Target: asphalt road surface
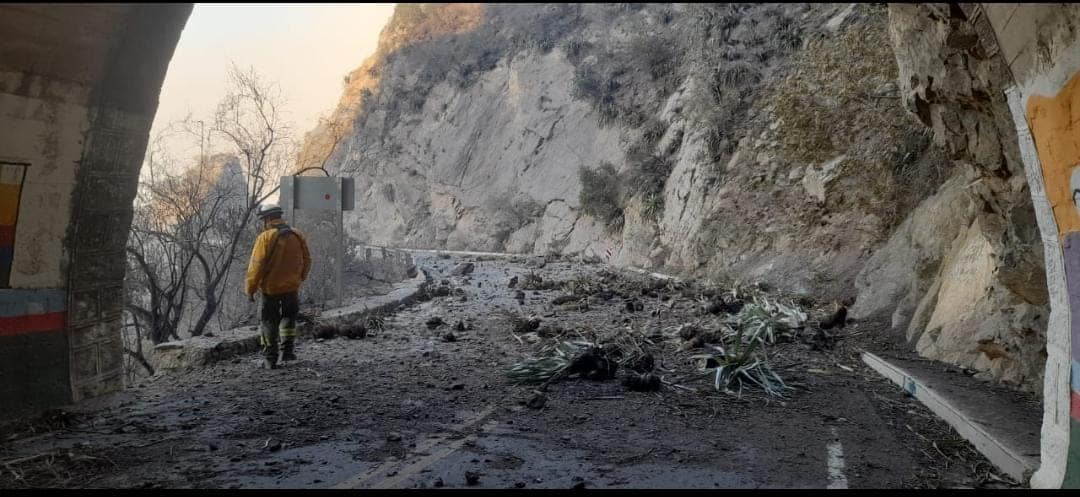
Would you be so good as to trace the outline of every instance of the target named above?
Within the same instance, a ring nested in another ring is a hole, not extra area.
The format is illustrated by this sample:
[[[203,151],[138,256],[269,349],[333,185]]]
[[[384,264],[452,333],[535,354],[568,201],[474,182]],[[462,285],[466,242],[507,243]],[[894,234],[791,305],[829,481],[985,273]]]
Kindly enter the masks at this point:
[[[0,442],[0,488],[50,487],[285,488],[837,488],[979,487],[1006,485],[986,460],[918,403],[864,366],[857,355],[865,337],[879,331],[868,323],[848,326],[829,347],[814,347],[799,339],[776,345],[768,360],[793,389],[781,399],[749,387],[739,396],[716,391],[708,380],[693,382],[696,350],[681,350],[678,340],[659,340],[691,322],[704,326],[723,318],[703,311],[692,290],[661,287],[638,276],[622,275],[614,284],[603,266],[557,261],[540,268],[504,259],[417,254],[418,265],[429,271],[433,288],[445,286],[449,293],[398,310],[386,318],[385,328],[362,339],[302,339],[297,346],[300,360],[278,370],[260,370],[258,355],[248,355],[198,370],[143,379],[119,394],[9,427]],[[538,352],[537,336],[613,336],[623,332],[655,337],[647,346],[657,359],[656,373],[666,382],[659,392],[629,391],[619,380],[595,381],[571,377],[551,384],[542,397],[534,393],[539,386],[515,384],[506,377],[508,366]],[[572,280],[600,283],[605,275],[616,296],[587,296],[587,307],[551,304]],[[507,282],[516,275],[522,282],[531,271],[556,288],[524,292],[522,302]],[[539,334],[512,333],[512,316],[541,319]],[[469,275],[451,276],[452,267],[467,260],[476,265]],[[629,311],[625,299],[641,301],[641,310]],[[435,316],[446,324],[428,327]]]

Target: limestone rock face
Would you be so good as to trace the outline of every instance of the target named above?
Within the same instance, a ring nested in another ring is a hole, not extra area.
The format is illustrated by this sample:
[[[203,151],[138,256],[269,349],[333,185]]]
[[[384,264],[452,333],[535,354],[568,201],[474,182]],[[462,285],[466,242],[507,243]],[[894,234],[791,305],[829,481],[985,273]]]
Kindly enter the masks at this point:
[[[345,97],[339,109],[360,109],[326,167],[357,179],[357,210],[346,213],[347,231],[362,242],[385,245],[564,255],[721,279],[761,280],[777,287],[825,299],[850,297],[858,265],[887,234],[886,205],[872,192],[855,195],[837,193],[889,174],[880,158],[844,153],[855,141],[846,139],[825,157],[797,157],[784,148],[782,136],[802,134],[820,123],[798,123],[784,113],[800,110],[789,98],[815,98],[813,87],[844,76],[850,68],[843,43],[862,40],[866,30],[878,38],[877,52],[865,54],[866,75],[850,93],[872,91],[894,80],[885,31],[886,12],[880,7],[841,5],[746,5],[724,6],[584,6],[490,7],[481,25],[485,50],[498,42],[492,38],[537,24],[521,12],[546,18],[551,25],[568,27],[551,49],[506,50],[466,84],[455,67],[420,98],[408,93],[433,66],[422,49],[384,54],[384,62],[363,64],[382,71],[363,107]],[[595,169],[603,162],[614,164],[622,192],[618,225],[583,212],[579,169]],[[658,49],[656,38],[678,47],[680,65],[663,77],[639,61]],[[643,192],[640,155],[660,157],[668,169],[653,197]],[[770,46],[760,33],[772,29],[797,39],[784,47]],[[590,101],[589,72],[597,74],[610,100]],[[867,149],[888,150],[894,138],[884,137],[857,144]],[[843,107],[831,97],[816,104],[834,107],[839,114],[874,114]],[[919,128],[914,119],[878,116],[911,129]],[[436,40],[442,47],[463,43],[461,34]],[[484,57],[473,48],[462,47],[465,62]],[[728,48],[703,52],[697,46],[708,42]],[[716,71],[729,64],[740,72]],[[415,107],[404,111],[403,98]],[[583,46],[576,55],[571,44]]]
[[[488,251],[509,249],[538,253],[561,253],[575,238],[606,238],[597,234],[583,235],[594,223],[579,222],[577,165],[596,162],[622,153],[618,129],[601,129],[587,104],[570,97],[573,68],[556,53],[544,55],[528,54],[502,61],[465,92],[445,82],[433,89],[418,120],[400,123],[388,132],[387,141],[400,147],[400,152],[371,147],[359,139],[367,132],[376,133],[378,123],[369,121],[346,150],[340,166],[358,165],[357,184],[358,209],[345,219],[351,235],[372,243]],[[382,193],[391,189],[395,193],[392,200]]]
[[[416,27],[396,20],[394,47],[361,66],[366,88],[345,93],[336,116],[348,120],[348,133],[329,155],[328,170],[356,178],[357,208],[345,215],[348,234],[362,242],[378,245],[564,255],[728,282],[763,282],[783,292],[827,300],[854,300],[854,318],[885,317],[924,355],[985,371],[988,376],[1033,390],[1040,383],[1040,331],[1047,312],[1038,235],[1002,89],[1006,72],[970,37],[974,31],[957,8],[931,5],[807,4],[538,4],[525,6],[489,5],[468,12],[469,26],[451,26],[438,7],[419,7]],[[606,162],[617,172],[604,183],[617,191],[607,217],[584,206],[596,192],[583,188],[580,170],[601,171]]]
[[[903,330],[921,355],[981,371],[982,376],[1033,391],[1041,391],[1049,308],[1039,234],[1016,145],[1016,137],[1002,92],[1009,79],[1000,60],[987,56],[962,12],[947,6],[896,4],[890,6],[890,31],[899,68],[898,82],[906,107],[934,130],[935,141],[942,145],[957,168],[956,175],[914,211],[908,219],[872,257],[857,278],[858,300],[852,311],[855,318],[890,312],[894,328]]]

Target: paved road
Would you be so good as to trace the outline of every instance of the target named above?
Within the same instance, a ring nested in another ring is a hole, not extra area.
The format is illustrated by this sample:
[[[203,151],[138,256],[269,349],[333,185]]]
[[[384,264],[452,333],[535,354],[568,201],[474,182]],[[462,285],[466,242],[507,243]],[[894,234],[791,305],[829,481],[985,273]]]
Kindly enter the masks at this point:
[[[511,261],[417,254],[418,265],[428,269],[436,286],[446,279],[451,294],[410,306],[387,320],[385,329],[360,340],[303,341],[297,346],[301,360],[279,371],[258,370],[256,357],[248,356],[198,371],[146,379],[121,394],[83,407],[61,429],[0,443],[0,460],[39,456],[0,476],[0,486],[242,488],[414,488],[418,487],[541,488],[835,488],[981,485],[989,466],[923,408],[861,365],[856,354],[858,326],[832,350],[816,351],[798,342],[780,346],[772,356],[786,380],[800,387],[783,400],[748,391],[741,398],[711,391],[706,383],[692,385],[698,392],[668,387],[657,393],[629,392],[617,381],[568,380],[551,385],[543,409],[525,407],[534,387],[510,384],[504,368],[536,350],[510,333],[509,315],[540,316],[545,327],[615,333],[624,329],[663,329],[704,319],[693,300],[671,293],[662,299],[643,296],[645,311],[628,313],[621,298],[594,302],[587,311],[558,309],[549,303],[561,290],[527,292],[520,304],[506,281],[534,271],[546,280],[597,279],[601,267],[558,262],[537,270]],[[669,379],[681,378],[692,370],[689,355],[658,344],[655,351]],[[450,276],[451,268],[463,260],[476,262],[469,277]],[[449,341],[442,339],[459,320],[466,328]],[[437,315],[448,323],[431,330],[425,323]],[[649,311],[660,306],[671,306],[658,320]]]

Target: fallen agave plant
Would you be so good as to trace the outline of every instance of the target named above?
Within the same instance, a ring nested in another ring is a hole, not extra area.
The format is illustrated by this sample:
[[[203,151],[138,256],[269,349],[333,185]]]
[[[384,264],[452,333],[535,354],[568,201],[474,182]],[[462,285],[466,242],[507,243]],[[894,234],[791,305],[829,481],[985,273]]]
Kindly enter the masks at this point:
[[[521,383],[539,383],[547,381],[559,374],[570,365],[574,358],[580,354],[587,347],[596,346],[592,343],[580,341],[564,341],[543,347],[535,357],[527,359],[512,365],[508,371],[508,375],[513,381]]]
[[[552,346],[544,347],[537,356],[514,364],[508,371],[508,376],[513,380],[520,383],[548,383],[577,374],[582,378],[601,381],[615,378],[622,352],[620,346],[613,344],[600,345],[596,342],[582,341],[561,341]]]
[[[713,347],[715,353],[696,355],[696,359],[703,360],[702,377],[712,377],[714,388],[718,391],[740,395],[747,384],[759,387],[769,395],[782,397],[786,391],[791,389],[769,365],[763,347],[777,342],[778,338],[785,336],[792,330],[802,327],[806,320],[806,314],[796,306],[787,306],[777,301],[769,301],[767,297],[755,297],[752,303],[746,305],[732,321],[732,333],[725,335],[724,347]]]
[[[766,363],[756,359],[749,363],[741,363],[737,360],[728,361],[724,359],[719,359],[720,365],[710,371],[713,376],[713,383],[716,390],[728,393],[734,392],[737,396],[741,396],[744,383],[748,383],[758,386],[769,395],[783,397],[785,391],[792,389]]]
[[[762,342],[766,344],[774,344],[782,338],[790,338],[792,331],[803,327],[807,319],[807,315],[796,305],[784,305],[779,300],[771,301],[766,297],[755,297],[752,303],[745,305],[737,315],[732,318],[730,322],[735,329],[739,330],[739,335],[748,342]]]

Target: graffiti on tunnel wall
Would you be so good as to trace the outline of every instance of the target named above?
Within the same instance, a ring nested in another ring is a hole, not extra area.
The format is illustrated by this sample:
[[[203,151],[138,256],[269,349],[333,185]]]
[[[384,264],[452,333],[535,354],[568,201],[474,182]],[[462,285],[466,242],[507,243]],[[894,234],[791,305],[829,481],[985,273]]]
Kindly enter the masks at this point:
[[[16,224],[24,179],[28,164],[11,162],[0,162],[0,288],[6,288],[10,286],[10,272],[13,261]]]
[[[0,161],[0,337],[46,332],[61,332],[65,324],[65,293],[58,289],[11,289],[10,277],[14,254],[19,205],[22,196],[26,174],[29,164],[10,161]]]
[[[1045,184],[1046,198],[1050,205],[1057,228],[1065,264],[1065,275],[1069,304],[1071,346],[1069,406],[1070,420],[1070,437],[1064,487],[1080,486],[1080,402],[1080,202],[1080,129],[1077,125],[1080,121],[1080,73],[1076,73],[1054,96],[1031,95],[1025,112],[1038,155]]]

